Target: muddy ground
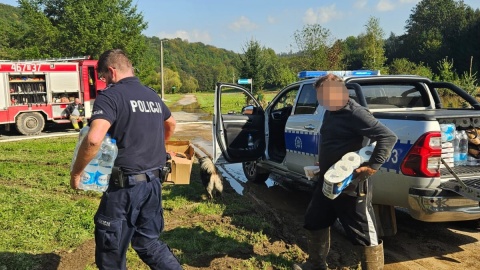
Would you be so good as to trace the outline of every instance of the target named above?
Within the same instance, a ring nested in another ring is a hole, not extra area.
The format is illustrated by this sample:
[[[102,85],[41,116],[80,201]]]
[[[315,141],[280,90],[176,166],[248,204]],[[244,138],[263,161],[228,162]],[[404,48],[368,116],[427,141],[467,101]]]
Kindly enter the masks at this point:
[[[400,209],[396,211],[398,231],[395,236],[384,237],[385,261],[385,269],[478,269],[478,261],[480,261],[480,230],[478,221],[447,223],[428,223],[417,221]],[[277,227],[269,236],[272,240],[264,244],[264,250],[255,250],[243,251],[242,258],[247,258],[252,255],[261,253],[272,254],[280,254],[287,251],[293,245],[297,245],[306,252],[306,242],[302,225],[303,215],[309,200],[308,193],[285,189],[279,186],[269,187],[262,185],[248,183],[243,185],[243,196],[247,203],[255,205],[255,209],[261,213]],[[352,251],[352,247],[345,238],[340,226],[337,223],[332,232],[332,245],[328,260],[329,266],[333,269],[356,269],[356,258]],[[94,243],[92,239],[74,251],[58,253],[60,260],[58,269],[84,269],[87,264],[91,263],[93,258]],[[182,139],[189,139],[198,146],[205,148],[211,146],[211,126],[207,124],[178,124],[176,137]],[[212,259],[201,266],[186,266],[186,269],[225,269],[232,264],[237,265],[238,257],[233,254]],[[195,117],[186,113],[177,113],[178,121],[194,121]],[[178,226],[187,225],[167,220],[166,231]],[[189,104],[195,101],[191,96],[187,100],[181,100],[182,104]],[[172,216],[178,215],[173,208]],[[219,220],[216,222],[228,222],[228,220]]]

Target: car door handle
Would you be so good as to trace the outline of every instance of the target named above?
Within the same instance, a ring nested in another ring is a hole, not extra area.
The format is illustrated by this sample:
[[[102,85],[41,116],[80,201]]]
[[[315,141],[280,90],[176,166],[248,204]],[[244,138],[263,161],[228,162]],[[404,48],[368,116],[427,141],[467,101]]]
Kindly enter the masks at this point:
[[[304,129],[310,130],[314,130],[315,128],[315,126],[311,124],[307,125],[306,126],[305,124]]]

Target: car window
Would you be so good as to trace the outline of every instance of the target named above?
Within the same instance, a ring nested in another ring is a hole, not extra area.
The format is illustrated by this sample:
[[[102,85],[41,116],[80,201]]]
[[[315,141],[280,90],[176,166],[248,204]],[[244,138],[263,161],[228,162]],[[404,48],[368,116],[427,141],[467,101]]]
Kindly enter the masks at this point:
[[[443,108],[449,108],[462,109],[471,108],[471,107],[470,103],[463,98],[452,90],[448,88],[435,88],[435,89],[438,93],[440,100],[442,104]]]
[[[430,105],[429,99],[427,94],[422,86],[418,84],[374,84],[370,85],[361,85],[362,91],[367,103],[368,107],[373,109],[378,108],[405,108],[426,107]],[[349,93],[350,97],[355,98],[355,91],[349,88]]]
[[[232,87],[224,86],[221,93],[221,109],[220,107],[221,114],[241,114],[245,111],[243,109],[247,106],[255,103],[242,91],[236,88]]]
[[[288,90],[287,90],[280,95],[279,98],[274,101],[276,103],[272,106],[274,111],[286,108],[292,108],[296,98],[298,91],[298,86],[295,87]]]
[[[318,102],[317,98],[316,91],[313,86],[313,84],[304,84],[300,92],[296,105],[295,109],[294,114],[313,114],[318,106]]]

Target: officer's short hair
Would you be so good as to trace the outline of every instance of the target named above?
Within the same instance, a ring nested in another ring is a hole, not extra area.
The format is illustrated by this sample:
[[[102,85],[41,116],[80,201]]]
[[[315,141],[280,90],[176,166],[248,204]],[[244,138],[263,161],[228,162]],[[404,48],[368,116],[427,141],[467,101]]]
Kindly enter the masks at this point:
[[[119,49],[110,49],[112,50],[108,50],[101,54],[98,61],[97,71],[99,75],[104,74],[107,72],[109,67],[113,67],[122,71],[128,68],[132,70],[132,64],[131,62],[123,50]]]

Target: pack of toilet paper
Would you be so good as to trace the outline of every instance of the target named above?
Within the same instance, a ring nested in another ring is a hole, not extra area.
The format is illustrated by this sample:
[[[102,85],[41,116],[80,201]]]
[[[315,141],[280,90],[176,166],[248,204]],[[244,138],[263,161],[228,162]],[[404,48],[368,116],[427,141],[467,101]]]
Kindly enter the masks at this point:
[[[343,157],[328,169],[324,176],[324,183],[322,189],[322,191],[327,198],[334,199],[339,196],[342,191],[350,184],[353,179],[353,174],[354,170],[358,168],[363,163],[369,160],[373,152],[376,143],[373,143],[360,149],[359,151],[346,153]]]

